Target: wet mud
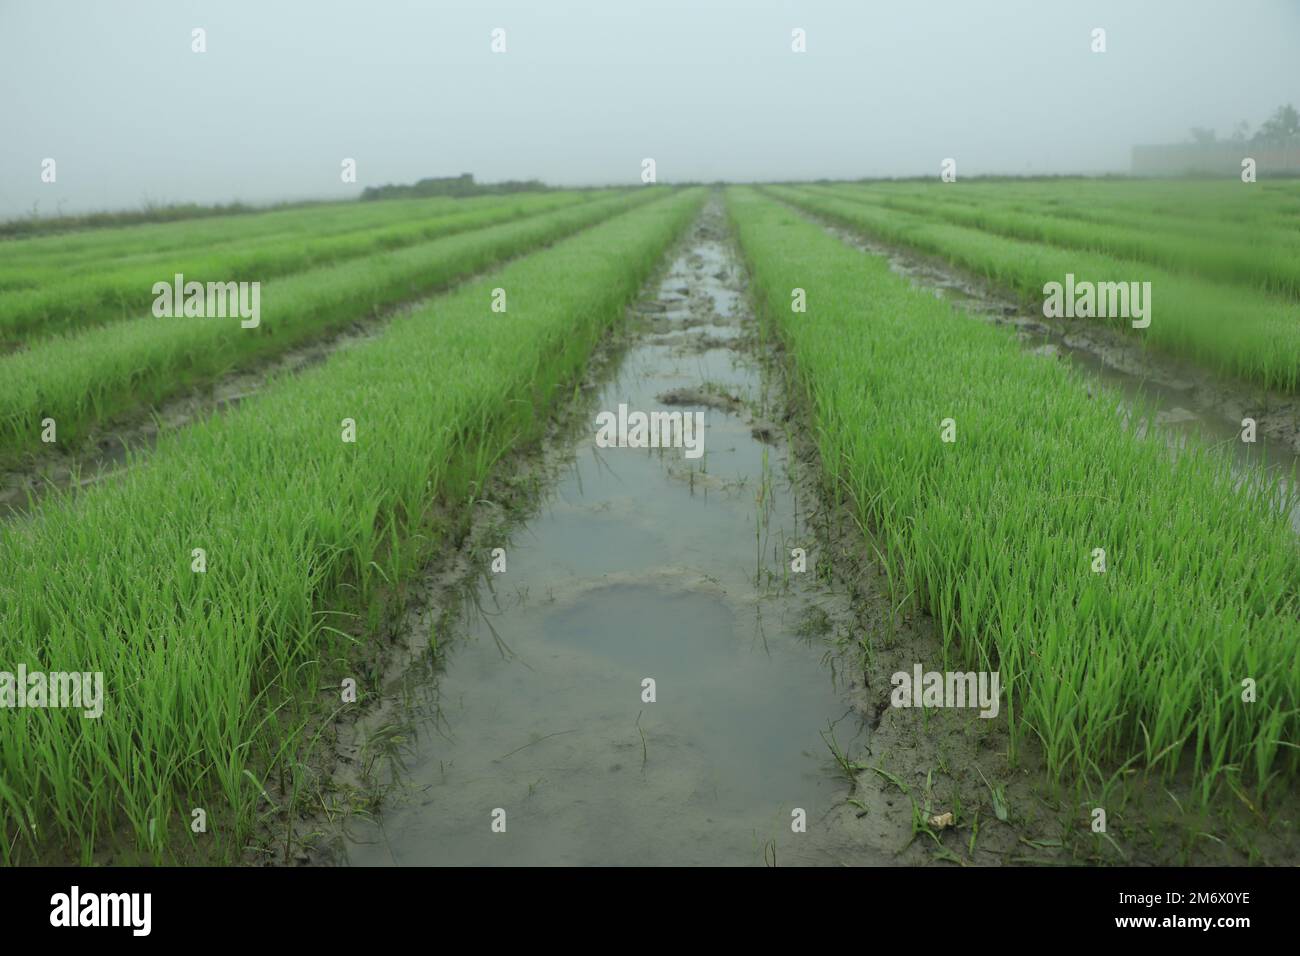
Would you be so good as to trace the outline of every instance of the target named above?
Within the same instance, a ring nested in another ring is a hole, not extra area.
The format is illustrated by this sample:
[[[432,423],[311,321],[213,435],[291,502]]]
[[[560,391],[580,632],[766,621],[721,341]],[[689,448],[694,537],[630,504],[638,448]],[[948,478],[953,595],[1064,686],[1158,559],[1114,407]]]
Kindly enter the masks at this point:
[[[940,644],[927,620],[901,620],[851,518],[822,501],[816,452],[799,439],[805,411],[789,406],[779,348],[758,329],[720,199],[715,196],[594,363],[570,430],[561,429],[529,463],[509,462],[505,486],[485,493],[474,529],[456,558],[432,569],[395,642],[405,649],[373,711],[340,732],[324,802],[333,812],[302,822],[303,832],[327,833],[304,860],[358,865],[447,864],[851,865],[936,862],[945,858],[941,838],[964,847],[961,862],[996,863],[1016,852],[1020,821],[989,824],[971,841],[972,816],[948,817],[968,789],[967,808],[980,805],[978,774],[1007,787],[989,754],[1005,748],[998,722],[888,709],[889,672],[918,660],[937,667]],[[593,417],[622,403],[638,409],[705,414],[704,454],[692,461],[682,450],[597,447]],[[539,500],[511,519],[510,488],[520,474],[541,475]],[[486,555],[497,545],[505,549],[506,570],[493,573]],[[471,564],[479,572],[458,592],[448,583]],[[796,547],[806,552],[806,570],[793,571]]]
[[[563,448],[548,450],[558,473],[537,514],[502,540],[507,569],[485,574],[449,624],[446,644],[430,679],[398,677],[391,696],[406,699],[407,742],[382,771],[383,807],[374,818],[352,817],[339,843],[340,858],[354,865],[427,864],[804,864],[865,862],[854,828],[832,825],[852,786],[822,736],[833,733],[839,747],[850,748],[865,732],[842,676],[823,661],[836,654],[833,619],[849,620],[849,602],[807,574],[789,572],[791,548],[814,546],[801,520],[762,370],[748,352],[754,322],[743,297],[743,276],[728,244],[720,201],[714,199],[657,283],[632,308],[616,365],[593,390],[586,423]],[[683,449],[597,447],[591,413],[621,405],[638,410],[704,415],[703,454],[692,460]],[[413,631],[428,629],[439,613],[433,600],[408,624]],[[504,833],[493,830],[494,811],[502,811]],[[353,743],[374,733],[362,726]]]
[[[470,529],[457,550],[427,570],[393,636],[382,692],[364,713],[333,730],[315,801],[326,810],[299,814],[294,861],[351,865],[955,865],[1239,861],[1260,841],[1248,826],[1206,855],[1150,837],[1151,810],[1115,805],[1110,819],[1121,840],[1094,835],[1078,791],[1052,781],[1026,738],[1012,764],[1006,713],[986,721],[970,709],[891,708],[891,673],[945,668],[935,623],[894,590],[879,554],[853,515],[828,492],[813,443],[810,410],[799,406],[779,340],[761,335],[720,198],[715,196],[593,362],[577,398],[561,412],[544,447],[517,452],[474,504]],[[638,410],[704,414],[704,453],[692,460],[681,449],[598,447],[594,419],[622,404]],[[806,571],[792,570],[795,548],[806,551]]]

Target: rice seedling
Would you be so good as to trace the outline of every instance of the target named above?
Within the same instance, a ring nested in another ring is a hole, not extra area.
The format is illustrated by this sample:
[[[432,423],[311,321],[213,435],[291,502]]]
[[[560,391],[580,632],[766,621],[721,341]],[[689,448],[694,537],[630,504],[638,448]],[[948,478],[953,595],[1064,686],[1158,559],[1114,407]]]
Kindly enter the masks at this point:
[[[834,735],[834,725],[830,724],[825,731],[818,731],[826,744],[836,764],[850,784],[855,782],[857,774],[868,769],[874,769],[850,759],[837,742]]]
[[[0,289],[40,284],[26,279],[34,273],[43,278],[71,268],[102,267],[117,261],[156,258],[202,249],[228,249],[288,240],[300,241],[431,219],[500,206],[503,198],[492,196],[451,200],[445,198],[395,201],[375,204],[335,203],[284,210],[85,231],[3,242],[4,258],[0,265]]]
[[[818,193],[869,203],[876,206],[969,227],[997,235],[1065,248],[1095,251],[1119,259],[1131,259],[1199,277],[1239,284],[1264,292],[1291,297],[1300,296],[1300,233],[1281,227],[1216,227],[1209,233],[1202,221],[1195,230],[1169,226],[1161,215],[1149,212],[1076,219],[1048,213],[1044,205],[1006,202],[1009,197],[987,198],[953,197],[953,190],[943,191],[943,184],[934,184],[925,194],[899,195],[888,189],[816,189]]]
[[[573,205],[587,197],[580,193],[554,193],[524,198],[496,199],[491,203],[450,209],[409,221],[345,231],[341,236],[315,232],[298,236],[275,236],[261,243],[240,239],[214,251],[206,244],[179,255],[170,251],[97,262],[49,263],[42,269],[23,268],[32,288],[0,291],[0,348],[63,332],[148,313],[157,281],[169,281],[179,273],[194,281],[264,281],[332,263],[356,259]]]
[[[845,488],[861,521],[940,629],[946,655],[1003,676],[1014,758],[1026,734],[1035,740],[1053,774],[1088,775],[1095,766],[1138,765],[1161,777],[1190,773],[1204,802],[1236,785],[1264,793],[1293,781],[1300,762],[1287,744],[1300,730],[1300,552],[1285,515],[1296,495],[1259,474],[1241,483],[1225,456],[1191,442],[1175,450],[1120,420],[1120,398],[1064,365],[1027,358],[1009,330],[976,321],[953,321],[951,306],[911,287],[882,260],[851,249],[797,212],[748,188],[728,191],[730,210],[765,313],[786,344],[795,382],[813,408],[827,484]],[[780,190],[779,196],[854,221],[858,209]],[[793,288],[807,290],[807,313],[791,313]],[[1107,571],[1096,574],[1089,565],[1095,548],[1106,549]],[[951,419],[955,441],[942,440],[943,421]]]
[[[312,270],[267,284],[261,291],[262,313],[257,328],[241,328],[239,319],[178,318],[134,318],[69,336],[48,338],[23,351],[0,358],[0,459],[39,446],[43,420],[54,419],[59,442],[73,444],[94,425],[141,406],[148,406],[261,357],[271,356],[384,308],[436,291],[504,260],[597,223],[649,199],[645,193],[611,197],[406,248]]]
[[[1008,180],[964,180],[957,190],[946,188],[949,184],[926,182],[879,182],[831,187],[846,194],[907,197],[957,206],[1004,208],[1063,218],[1112,225],[1136,226],[1179,235],[1204,235],[1208,226],[1226,237],[1248,240],[1264,231],[1283,237],[1294,234],[1300,201],[1285,180],[1257,184],[1259,188],[1243,192],[1239,184],[1210,180],[1137,180],[1109,181],[1073,178],[1062,181]]]
[[[1294,303],[1169,272],[1155,266],[1079,250],[1055,248],[951,224],[930,222],[919,216],[807,191],[773,187],[769,193],[806,210],[884,239],[938,254],[1016,292],[1035,309],[1043,309],[1045,284],[1073,275],[1077,281],[1100,282],[1141,280],[1150,283],[1153,301],[1149,327],[1131,330],[1152,344],[1215,369],[1265,386],[1289,390],[1300,388],[1300,330]],[[1128,318],[1113,319],[1124,328],[1131,328]]]
[[[567,393],[607,326],[619,319],[662,253],[700,205],[701,193],[687,190],[646,205],[611,205],[624,213],[394,319],[384,334],[256,395],[231,412],[165,436],[150,456],[109,483],[47,499],[38,514],[7,523],[0,537],[0,646],[5,660],[44,669],[103,672],[106,702],[100,719],[59,708],[13,710],[0,725],[0,858],[9,863],[55,857],[90,862],[116,849],[119,859],[166,857],[168,822],[187,821],[194,807],[208,810],[210,858],[235,858],[260,813],[294,811],[265,784],[293,762],[307,715],[339,707],[344,682],[355,679],[360,699],[376,689],[364,653],[373,636],[360,613],[399,600],[399,586],[454,529],[439,521],[435,504],[468,500],[504,449],[542,435],[551,403]],[[463,246],[462,266],[480,265],[576,230],[572,216],[568,227],[504,226],[494,242]],[[509,317],[488,311],[494,287],[511,288]],[[341,420],[355,422],[355,442],[341,441]],[[195,548],[205,551],[204,571],[195,572]],[[158,821],[159,844],[149,842],[150,820]]]

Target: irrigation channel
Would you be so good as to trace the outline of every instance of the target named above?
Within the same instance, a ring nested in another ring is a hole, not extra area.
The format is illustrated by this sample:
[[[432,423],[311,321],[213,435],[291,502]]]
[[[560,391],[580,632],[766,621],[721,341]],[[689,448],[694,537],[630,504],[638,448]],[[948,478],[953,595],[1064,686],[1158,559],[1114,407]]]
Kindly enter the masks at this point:
[[[729,864],[862,862],[860,838],[842,806],[849,787],[822,735],[832,728],[839,746],[848,746],[866,731],[827,663],[826,607],[841,601],[808,573],[790,574],[791,548],[815,546],[802,522],[782,429],[764,417],[771,386],[751,354],[755,324],[744,297],[742,271],[727,241],[721,199],[715,196],[678,247],[670,267],[634,307],[617,367],[599,387],[593,409],[704,412],[703,454],[692,460],[682,450],[597,447],[593,415],[571,446],[556,453],[568,460],[539,514],[504,542],[506,572],[486,572],[452,632],[440,635],[440,674],[413,693],[411,742],[394,764],[380,813],[349,825],[345,857],[351,864]],[[795,811],[806,813],[807,833],[794,832]],[[646,701],[645,679],[654,680],[654,702]]]
[[[501,514],[446,567],[431,568],[401,627],[408,663],[390,664],[380,705],[339,734],[332,786],[346,812],[312,820],[303,833],[330,834],[296,859],[357,865],[592,864],[867,864],[1061,862],[1101,859],[1070,806],[1040,799],[1043,765],[1029,747],[1016,768],[1007,766],[1005,720],[983,721],[950,711],[916,714],[888,707],[888,674],[941,658],[940,642],[929,616],[902,617],[852,519],[819,498],[802,411],[790,405],[775,346],[761,336],[717,193],[593,364],[569,423],[530,468],[507,462],[534,489],[523,519],[495,501],[475,505]],[[1223,404],[1209,403],[1214,381],[1184,386],[1162,358],[1116,335],[1032,324],[1023,307],[940,263],[835,231],[971,313],[1019,326],[1027,349],[1077,362],[1106,383],[1157,402],[1172,440],[1187,426],[1226,442]],[[619,408],[705,414],[703,456],[691,459],[682,450],[597,447],[596,415]],[[1282,414],[1261,437],[1273,466],[1294,464]],[[964,819],[956,840],[939,837],[947,809]],[[808,552],[808,572],[791,573],[793,548]],[[505,571],[490,570],[486,552],[504,549]],[[1197,413],[1171,414],[1194,398],[1203,403]],[[1261,462],[1242,457],[1243,475]]]

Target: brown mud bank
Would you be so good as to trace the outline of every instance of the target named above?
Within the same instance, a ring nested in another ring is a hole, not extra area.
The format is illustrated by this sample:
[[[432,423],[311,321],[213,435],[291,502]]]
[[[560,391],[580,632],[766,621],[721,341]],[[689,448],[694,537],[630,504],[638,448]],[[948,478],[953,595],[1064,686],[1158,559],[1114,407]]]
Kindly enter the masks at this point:
[[[321,728],[293,812],[270,813],[250,861],[353,864],[679,864],[798,865],[1245,861],[1267,839],[1249,827],[1181,812],[1165,840],[1168,811],[1128,796],[1108,804],[1109,835],[1091,833],[1089,804],[1046,778],[1031,742],[1009,763],[1006,709],[986,720],[971,708],[891,708],[892,673],[942,669],[942,644],[929,616],[903,611],[873,544],[823,481],[811,417],[790,388],[781,347],[756,319],[720,198],[715,196],[598,354],[540,446],[516,450],[469,507],[463,538],[405,594],[405,609],[370,659],[381,692],[354,715]],[[702,449],[602,447],[594,420],[619,407],[704,416]],[[1182,836],[1195,830],[1215,833],[1208,856],[1201,841]]]

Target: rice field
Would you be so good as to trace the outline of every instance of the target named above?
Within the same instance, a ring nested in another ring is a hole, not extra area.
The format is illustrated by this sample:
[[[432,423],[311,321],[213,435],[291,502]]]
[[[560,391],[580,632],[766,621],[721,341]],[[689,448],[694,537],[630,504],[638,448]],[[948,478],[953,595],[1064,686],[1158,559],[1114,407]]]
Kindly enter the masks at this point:
[[[1300,205],[1300,186],[1283,181],[1243,194],[1205,181],[1056,180],[908,181],[550,191],[523,195],[349,203],[85,230],[0,242],[0,464],[32,497],[0,525],[0,672],[100,674],[103,695],[79,708],[10,703],[18,684],[0,682],[0,859],[7,863],[288,862],[337,816],[385,817],[384,793],[343,782],[333,751],[352,720],[391,758],[409,736],[385,714],[410,705],[385,682],[386,645],[411,641],[410,615],[431,568],[445,574],[491,504],[527,534],[536,501],[554,493],[554,455],[590,456],[611,497],[553,534],[578,538],[578,555],[542,553],[538,568],[566,565],[631,526],[688,541],[689,587],[662,563],[652,571],[589,570],[579,592],[612,575],[620,582],[571,607],[519,584],[501,626],[608,604],[604,629],[649,628],[620,654],[656,641],[650,593],[687,595],[695,614],[725,622],[720,593],[752,588],[754,646],[767,642],[762,607],[788,642],[818,638],[835,671],[862,681],[857,721],[908,742],[865,761],[773,693],[763,716],[823,738],[829,751],[790,744],[792,781],[816,758],[849,781],[824,812],[867,807],[911,833],[904,850],[923,863],[918,834],[964,862],[979,862],[980,813],[1001,822],[1011,845],[1042,818],[1009,818],[1004,793],[1028,780],[1055,806],[1065,862],[1112,862],[1076,808],[1104,800],[1140,834],[1144,786],[1176,795],[1185,858],[1210,818],[1242,803],[1261,821],[1283,818],[1300,769],[1300,562],[1295,475],[1241,442],[1173,431],[1135,373],[1128,391],[1054,352],[1030,349],[1016,329],[901,273],[891,255],[977,281],[1026,322],[1044,317],[1051,283],[1149,283],[1148,325],[1127,314],[1067,318],[1078,335],[1104,325],[1137,360],[1194,370],[1228,395],[1269,406],[1269,454],[1288,452],[1276,434],[1300,435]],[[627,505],[620,449],[592,439],[593,394],[617,408],[626,375],[645,400],[711,415],[701,458],[660,447],[637,466],[686,501],[598,533],[582,522]],[[938,737],[940,703],[896,710],[889,666],[906,646],[926,668],[999,675],[990,720],[955,724],[958,756],[920,757]],[[560,681],[534,714],[501,718],[526,741],[496,761],[575,730],[550,730],[569,702],[599,695]],[[258,282],[257,312],[186,313],[179,292],[187,284]],[[436,687],[458,677],[444,608],[416,636]],[[1242,857],[1289,853],[1288,835],[1261,850],[1266,829],[1224,825],[1214,838]],[[665,743],[640,702],[627,715],[643,775]],[[695,540],[721,506],[745,533],[743,568],[725,540]],[[504,598],[478,565],[455,572],[472,604]],[[874,846],[847,816],[828,845],[851,861]],[[680,647],[686,675],[727,623]],[[727,718],[728,746],[742,746],[764,721]],[[534,671],[519,685],[473,685],[472,695],[519,693],[544,679]],[[82,478],[114,438],[127,450],[104,471]],[[795,585],[801,550],[817,553],[807,592]],[[630,543],[604,558],[616,566],[658,546]],[[212,398],[228,382],[256,381],[227,404]],[[1131,853],[1168,861],[1136,835]],[[164,422],[179,401],[190,409],[181,424]],[[505,662],[514,638],[491,631]],[[935,775],[951,777],[951,798],[932,787]],[[804,687],[801,708],[824,706]],[[277,365],[307,348],[312,361]]]
[[[545,425],[545,413],[700,200],[697,192],[660,198],[643,195],[470,234],[445,251],[435,243],[392,254],[387,260],[340,266],[299,321],[329,324],[319,306],[328,300],[363,315],[379,296],[410,295],[455,275],[489,273],[392,320],[383,337],[334,356],[320,367],[272,386],[231,412],[167,437],[143,460],[101,490],[47,501],[33,519],[9,525],[0,546],[0,600],[6,656],[39,671],[102,671],[108,687],[130,691],[93,723],[76,711],[24,709],[0,725],[6,858],[33,859],[50,852],[88,864],[119,827],[147,854],[160,845],[153,821],[187,815],[188,801],[221,797],[228,854],[239,852],[263,792],[262,773],[284,771],[278,757],[295,744],[337,662],[382,614],[381,589],[403,579],[442,532],[434,504],[466,500],[501,453]],[[160,335],[169,328],[140,319],[139,364],[175,384]],[[488,321],[492,289],[514,290],[509,336]],[[505,257],[549,242],[554,245],[506,266]],[[354,444],[339,440],[346,420],[357,426]],[[206,571],[194,573],[194,548],[203,549]]]
[[[1061,185],[1053,196],[1011,183],[950,190],[952,184],[788,187],[772,188],[771,194],[842,224],[940,257],[1021,294],[1026,304],[1042,308],[1047,283],[1064,283],[1068,274],[1080,282],[1150,282],[1152,315],[1139,334],[1144,343],[1263,387],[1294,391],[1300,383],[1300,325],[1297,321],[1297,231],[1295,218],[1267,211],[1273,203],[1294,200],[1300,192],[1288,185],[1248,194],[1248,199],[1199,183],[1149,192],[1146,182],[1080,189]],[[1231,223],[1259,221],[1236,233],[1221,226],[1224,217]],[[1129,324],[1125,316],[1111,319],[1120,326]],[[1071,218],[1080,208],[1089,219]],[[1165,218],[1170,206],[1181,212]],[[1030,202],[1032,212],[1015,206]],[[1097,220],[1113,213],[1119,220]]]
[[[265,285],[266,313],[256,316],[261,333],[232,337],[225,322],[159,324],[148,312],[154,297],[154,276],[171,285],[172,267],[183,270],[181,263],[150,267],[133,284],[151,293],[137,316],[71,333],[38,337],[21,350],[0,357],[3,374],[0,387],[0,457],[13,456],[40,444],[40,429],[33,425],[51,417],[66,436],[74,438],[142,399],[153,402],[259,357],[275,354],[335,326],[369,316],[386,307],[439,288],[519,253],[563,236],[642,199],[635,196],[617,196],[496,223],[501,212],[458,214],[418,226],[418,230],[436,236],[441,224],[457,223],[452,235],[415,243],[397,252],[374,252],[367,241],[355,247],[353,256],[336,265],[304,269]],[[477,219],[481,228],[461,233],[466,218]],[[76,305],[68,301],[60,307],[75,315]],[[203,274],[181,272],[187,279]]]
[[[977,321],[954,321],[950,307],[890,272],[884,260],[864,257],[788,207],[751,191],[737,191],[730,206],[765,312],[789,347],[797,379],[813,410],[827,485],[849,497],[856,513],[896,560],[896,596],[931,613],[941,628],[946,659],[1002,673],[1014,739],[1041,743],[1050,773],[1106,780],[1115,768],[1136,765],[1170,775],[1189,764],[1205,800],[1224,779],[1260,789],[1295,777],[1300,708],[1300,552],[1284,511],[1272,507],[1280,490],[1268,480],[1241,486],[1224,456],[1194,445],[1172,454],[1165,445],[1120,426],[1120,397],[1091,391],[1068,366],[1029,358],[1009,332]],[[1268,674],[1263,706],[1241,706],[1242,678]],[[791,312],[791,289],[807,292],[807,312]],[[1105,550],[1106,573],[1095,573],[1097,548]],[[771,191],[801,207],[803,194]],[[953,441],[941,440],[948,421]]]

